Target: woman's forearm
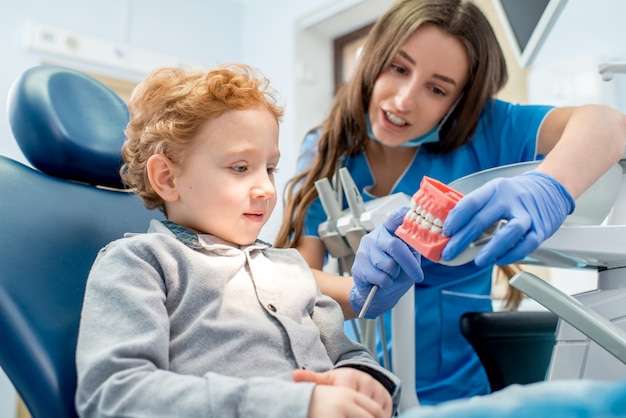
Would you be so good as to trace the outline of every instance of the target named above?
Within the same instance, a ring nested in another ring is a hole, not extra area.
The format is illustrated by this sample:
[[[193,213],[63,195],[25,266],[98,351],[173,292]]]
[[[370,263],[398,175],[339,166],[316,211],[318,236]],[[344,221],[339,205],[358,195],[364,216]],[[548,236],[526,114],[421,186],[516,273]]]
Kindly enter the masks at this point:
[[[344,319],[352,319],[357,317],[357,313],[353,309],[350,303],[350,292],[353,286],[353,281],[351,276],[342,276],[335,274],[328,273],[318,269],[312,269],[318,286],[324,295],[329,296],[339,303],[344,314]]]
[[[626,115],[616,110],[598,105],[590,105],[573,108],[557,108],[547,117],[539,139],[540,152],[547,151],[540,145],[549,145],[551,138],[560,138],[553,147],[537,170],[549,174],[556,179],[567,189],[574,199],[578,197],[614,164],[621,158],[624,153],[626,141]]]

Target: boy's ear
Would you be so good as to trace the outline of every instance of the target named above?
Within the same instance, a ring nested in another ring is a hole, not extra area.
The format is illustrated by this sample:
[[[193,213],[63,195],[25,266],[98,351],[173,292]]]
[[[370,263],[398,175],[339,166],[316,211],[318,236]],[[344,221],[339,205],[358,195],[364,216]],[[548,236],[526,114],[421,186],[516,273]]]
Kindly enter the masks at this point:
[[[172,202],[178,200],[178,194],[175,179],[175,173],[176,167],[174,163],[162,154],[155,154],[149,158],[146,167],[148,178],[152,187],[159,196],[166,202]]]

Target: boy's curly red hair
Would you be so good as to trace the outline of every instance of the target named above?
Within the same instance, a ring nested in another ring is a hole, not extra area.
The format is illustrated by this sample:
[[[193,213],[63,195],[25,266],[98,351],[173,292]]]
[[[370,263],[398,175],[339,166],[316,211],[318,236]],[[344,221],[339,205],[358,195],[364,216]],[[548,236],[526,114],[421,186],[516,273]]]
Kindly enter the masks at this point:
[[[268,79],[257,75],[252,67],[241,64],[227,64],[209,71],[194,70],[190,71],[172,67],[159,68],[151,72],[133,91],[129,103],[130,120],[125,131],[127,139],[122,148],[122,155],[125,163],[120,170],[122,181],[134,192],[142,198],[146,207],[150,209],[159,208],[164,211],[163,201],[150,185],[146,170],[147,161],[152,155],[162,154],[173,162],[178,164],[182,162],[191,143],[204,122],[218,117],[228,111],[263,106],[269,110],[279,123],[283,114],[283,108],[277,104],[275,92],[270,88]]]

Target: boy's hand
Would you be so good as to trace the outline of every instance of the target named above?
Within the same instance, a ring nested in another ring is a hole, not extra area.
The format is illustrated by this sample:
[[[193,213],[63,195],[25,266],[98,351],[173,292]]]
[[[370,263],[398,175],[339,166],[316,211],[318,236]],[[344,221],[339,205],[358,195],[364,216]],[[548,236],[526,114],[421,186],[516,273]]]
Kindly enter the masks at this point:
[[[343,418],[352,417],[375,418],[390,418],[393,407],[391,396],[382,384],[368,374],[356,369],[345,367],[321,373],[299,369],[294,371],[292,379],[296,382],[311,382],[316,384],[309,409],[309,418]]]

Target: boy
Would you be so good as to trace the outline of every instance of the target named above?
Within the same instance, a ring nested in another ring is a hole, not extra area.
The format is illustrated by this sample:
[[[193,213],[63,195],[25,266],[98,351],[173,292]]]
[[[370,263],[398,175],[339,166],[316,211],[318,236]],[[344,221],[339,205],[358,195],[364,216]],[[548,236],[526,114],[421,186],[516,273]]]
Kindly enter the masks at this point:
[[[240,416],[313,417],[389,417],[395,411],[399,397],[399,380],[378,365],[364,347],[352,341],[343,333],[343,315],[338,303],[320,294],[308,265],[295,249],[274,249],[256,238],[277,203],[273,177],[279,160],[278,126],[282,113],[265,78],[257,78],[250,67],[232,64],[207,72],[162,68],[153,72],[135,89],[129,105],[130,119],[122,152],[125,163],[121,170],[122,179],[151,209],[160,208],[168,220],[153,220],[146,234],[131,234],[102,248],[90,272],[86,290],[77,349],[78,386],[75,403],[80,417]]]

